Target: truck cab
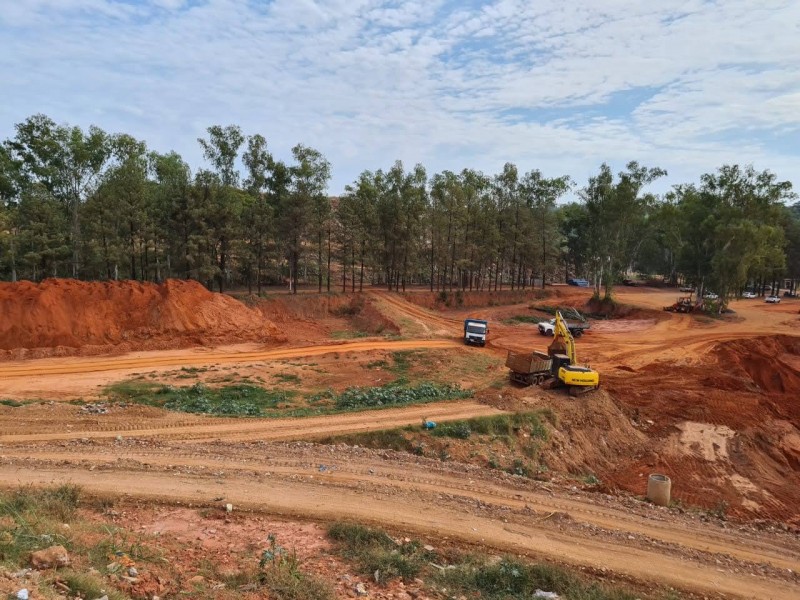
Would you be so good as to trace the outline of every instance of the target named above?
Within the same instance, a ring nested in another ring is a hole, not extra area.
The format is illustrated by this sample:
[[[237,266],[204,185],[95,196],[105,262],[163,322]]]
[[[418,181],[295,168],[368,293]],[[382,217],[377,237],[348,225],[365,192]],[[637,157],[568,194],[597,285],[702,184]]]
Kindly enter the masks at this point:
[[[464,322],[464,340],[466,344],[473,344],[483,346],[485,346],[489,329],[487,320],[467,319]]]

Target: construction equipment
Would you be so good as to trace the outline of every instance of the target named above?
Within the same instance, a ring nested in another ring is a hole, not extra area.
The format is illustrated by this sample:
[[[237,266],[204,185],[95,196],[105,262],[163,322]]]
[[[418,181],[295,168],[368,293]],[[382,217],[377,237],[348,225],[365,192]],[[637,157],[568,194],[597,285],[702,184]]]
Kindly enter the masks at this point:
[[[692,300],[692,294],[688,296],[679,297],[676,302],[672,305],[664,307],[664,310],[669,312],[686,313],[690,313],[702,310],[704,305],[702,298],[695,301]]]
[[[464,321],[464,339],[466,344],[474,344],[482,346],[485,346],[486,342],[486,338],[489,331],[488,326],[488,322],[484,320],[470,318]]]
[[[513,381],[526,385],[539,385],[546,388],[567,387],[571,396],[576,396],[597,389],[600,383],[599,373],[586,366],[578,365],[574,339],[560,311],[556,311],[554,339],[548,348],[547,355],[541,352],[523,353],[508,352],[506,365],[510,370],[510,377]]]

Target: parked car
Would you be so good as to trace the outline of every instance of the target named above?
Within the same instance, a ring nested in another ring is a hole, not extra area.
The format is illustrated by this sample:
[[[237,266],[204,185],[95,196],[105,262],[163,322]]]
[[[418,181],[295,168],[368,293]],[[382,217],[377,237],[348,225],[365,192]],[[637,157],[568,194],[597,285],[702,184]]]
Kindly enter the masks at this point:
[[[702,297],[706,300],[717,300],[719,297],[716,293],[712,292],[706,292]]]
[[[590,284],[587,280],[579,278],[573,278],[565,280],[568,285],[570,285],[582,287],[589,287]]]
[[[778,296],[768,296],[765,300],[766,303],[780,303],[781,301],[780,297]]]
[[[741,297],[744,299],[753,299],[757,297],[757,296],[755,292],[747,291],[744,292],[743,292]]]
[[[638,282],[634,280],[625,278],[622,282],[624,286],[637,286]]]

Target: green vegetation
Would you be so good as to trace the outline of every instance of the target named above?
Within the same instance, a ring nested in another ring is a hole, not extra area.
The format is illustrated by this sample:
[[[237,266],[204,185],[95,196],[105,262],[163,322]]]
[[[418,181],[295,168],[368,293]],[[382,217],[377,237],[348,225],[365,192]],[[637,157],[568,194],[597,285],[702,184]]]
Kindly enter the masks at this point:
[[[275,534],[268,534],[269,547],[263,551],[259,565],[260,572],[259,579],[260,584],[269,592],[269,597],[278,600],[333,600],[335,596],[334,591],[328,583],[315,576],[304,571],[295,552],[290,552],[278,544]]]
[[[105,392],[111,400],[133,402],[181,412],[222,416],[265,416],[268,410],[286,406],[291,403],[293,392],[270,390],[257,386],[243,384],[211,388],[201,383],[188,387],[179,387],[150,383],[130,381],[112,385]]]
[[[294,374],[286,373],[278,373],[271,376],[275,379],[279,381],[284,383],[295,384],[301,384],[301,379],[298,375]]]
[[[500,437],[512,436],[522,430],[533,438],[544,440],[548,439],[548,434],[539,417],[539,413],[529,412],[523,413],[508,414],[475,418],[462,421],[454,421],[443,423],[431,431],[432,435],[440,437],[450,437],[462,439],[467,439],[473,434]]]
[[[346,389],[340,393],[329,390],[309,395],[305,399],[309,405],[303,406],[297,392],[290,390],[271,390],[259,386],[241,384],[218,387],[209,387],[201,383],[186,387],[179,387],[138,380],[131,380],[113,385],[106,389],[106,396],[112,401],[132,402],[182,412],[220,416],[245,417],[302,416],[417,404],[471,397],[472,392],[452,385],[425,382],[415,385],[394,382],[381,387],[355,387]]]
[[[340,409],[349,410],[361,408],[371,408],[387,406],[397,406],[471,397],[472,391],[463,390],[456,385],[429,383],[424,383],[413,386],[399,385],[394,383],[380,387],[359,387],[349,388],[334,398],[335,406]]]
[[[89,573],[81,573],[71,570],[59,572],[59,578],[71,591],[74,597],[90,599],[100,598],[105,595],[111,600],[125,600],[129,598],[127,595],[113,589],[109,590],[109,585],[97,576]]]
[[[480,559],[469,560],[456,565],[454,569],[445,569],[434,575],[433,580],[453,593],[488,600],[526,600],[532,597],[537,589],[555,592],[563,598],[570,600],[634,600],[641,596],[619,588],[592,583],[564,568],[541,563],[532,564],[513,558],[507,557],[498,562],[490,563]]]
[[[343,330],[330,332],[331,338],[340,340],[343,339],[354,339],[370,337],[372,334],[368,332],[363,331]]]
[[[516,315],[502,321],[505,324],[509,324],[511,325],[519,323],[534,324],[538,324],[543,318],[532,315]]]
[[[328,531],[329,537],[339,543],[341,551],[345,557],[355,562],[362,573],[374,577],[377,572],[379,582],[385,582],[398,577],[409,579],[417,576],[428,561],[436,556],[432,553],[425,551],[421,544],[416,541],[399,545],[383,531],[369,528],[358,524],[341,522],[332,524]]]
[[[531,563],[507,556],[498,561],[491,561],[485,556],[470,555],[449,551],[444,555],[432,550],[425,550],[423,543],[417,540],[397,542],[384,531],[353,523],[339,522],[329,526],[328,535],[335,542],[337,551],[345,558],[354,562],[362,574],[372,576],[377,572],[381,583],[398,578],[406,579],[419,578],[423,580],[427,596],[437,596],[437,592],[446,590],[447,597],[464,596],[471,599],[496,600],[530,600],[537,589],[556,593],[566,600],[632,600],[643,596],[619,587],[608,586],[593,582],[564,568],[541,563]]]

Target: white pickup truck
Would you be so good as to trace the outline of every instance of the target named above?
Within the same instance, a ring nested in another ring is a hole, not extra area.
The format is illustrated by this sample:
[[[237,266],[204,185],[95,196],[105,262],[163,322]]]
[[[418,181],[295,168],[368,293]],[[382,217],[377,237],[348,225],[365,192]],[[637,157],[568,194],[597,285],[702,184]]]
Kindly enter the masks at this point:
[[[567,326],[573,337],[580,337],[586,329],[590,329],[590,324],[586,322],[574,321],[566,321]],[[555,319],[551,319],[547,321],[543,321],[538,324],[538,329],[541,335],[546,335],[553,336],[555,327]]]

